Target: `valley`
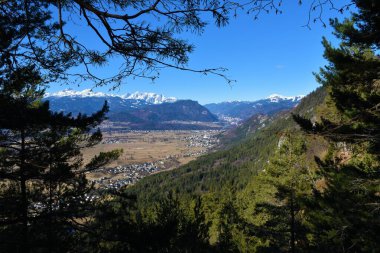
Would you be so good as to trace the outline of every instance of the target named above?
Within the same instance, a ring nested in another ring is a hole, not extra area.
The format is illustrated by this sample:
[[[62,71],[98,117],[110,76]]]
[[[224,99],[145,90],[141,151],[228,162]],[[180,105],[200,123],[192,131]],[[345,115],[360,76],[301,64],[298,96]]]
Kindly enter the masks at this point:
[[[117,160],[106,166],[87,173],[85,177],[99,189],[119,189],[125,186],[132,185],[149,175],[178,168],[201,156],[209,153],[217,147],[225,147],[245,137],[245,133],[252,133],[266,125],[273,116],[280,112],[292,109],[298,105],[303,96],[286,97],[277,94],[255,101],[243,101],[225,102],[202,105],[195,101],[187,99],[179,99],[149,92],[136,92],[132,94],[117,95],[86,90],[81,91],[65,90],[46,95],[45,99],[49,101],[53,111],[76,115],[83,114],[90,115],[99,110],[106,101],[109,108],[106,118],[99,126],[103,134],[103,141],[94,147],[84,150],[83,156],[85,164],[93,157],[100,152],[107,152],[117,149],[122,149],[123,153]]]
[[[206,154],[210,151],[219,143],[218,136],[221,132],[220,130],[153,130],[149,131],[105,131],[103,134],[103,141],[93,148],[87,149],[83,152],[84,163],[90,162],[91,157],[100,152],[105,152],[117,149],[123,149],[123,153],[118,159],[105,167],[87,173],[86,176],[89,181],[94,182],[97,188],[110,189],[117,189],[124,186],[133,184],[148,175],[176,168],[189,162],[202,155]]]

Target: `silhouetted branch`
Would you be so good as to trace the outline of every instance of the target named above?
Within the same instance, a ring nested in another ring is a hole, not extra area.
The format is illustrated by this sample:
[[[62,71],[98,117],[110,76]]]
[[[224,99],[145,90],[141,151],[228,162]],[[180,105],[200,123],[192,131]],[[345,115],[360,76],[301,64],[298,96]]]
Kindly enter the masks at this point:
[[[107,2],[99,0],[90,1],[80,0],[67,1],[57,0],[53,1],[29,0],[3,0],[0,9],[0,16],[4,21],[2,28],[5,32],[1,38],[5,43],[0,48],[0,70],[13,69],[18,66],[33,64],[38,66],[45,74],[46,81],[70,80],[77,83],[91,79],[98,86],[110,84],[116,89],[127,77],[138,78],[147,78],[153,81],[159,77],[160,71],[164,68],[169,68],[203,74],[209,74],[219,76],[229,83],[234,82],[225,73],[227,69],[220,67],[203,68],[197,69],[187,66],[190,54],[194,48],[191,42],[178,38],[182,31],[189,31],[196,34],[201,34],[211,19],[218,26],[228,25],[230,19],[242,13],[249,15],[256,19],[263,13],[282,14],[282,0],[215,1],[211,0],[203,1],[181,1],[161,0],[139,1],[120,1],[112,0]],[[354,3],[337,8],[331,0],[313,0],[310,4],[307,26],[310,27],[311,21],[324,23],[322,13],[326,7],[341,12]],[[96,48],[88,43],[82,43],[78,32],[73,32],[63,29],[67,23],[77,24],[82,22],[93,32],[102,44]],[[96,67],[111,63],[111,59],[116,56],[121,57],[124,62],[115,68],[119,70],[106,77],[97,74]],[[68,71],[72,66],[84,66],[84,72],[72,72]],[[56,10],[55,15],[50,12]]]

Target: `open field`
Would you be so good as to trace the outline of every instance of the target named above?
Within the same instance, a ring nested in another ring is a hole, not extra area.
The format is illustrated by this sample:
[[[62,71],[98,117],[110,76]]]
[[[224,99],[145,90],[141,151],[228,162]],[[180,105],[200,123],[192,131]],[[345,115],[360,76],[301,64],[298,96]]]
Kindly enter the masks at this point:
[[[191,146],[189,139],[195,136],[202,136],[206,135],[208,131],[132,131],[134,132],[122,133],[104,134],[103,142],[95,147],[84,151],[84,159],[87,163],[91,157],[100,152],[109,151],[115,149],[123,149],[123,155],[116,161],[108,166],[112,167],[119,165],[131,164],[149,162],[165,159],[171,157],[175,158],[182,164],[186,163],[196,157],[196,154],[206,151],[208,147],[199,145],[195,145]]]
[[[87,162],[95,155],[101,152],[109,151],[115,149],[123,149],[123,153],[119,159],[106,166],[108,167],[86,174],[89,180],[96,180],[97,183],[105,181],[104,185],[113,183],[117,181],[126,180],[136,176],[137,180],[147,175],[160,172],[164,170],[173,169],[194,159],[199,156],[208,152],[218,141],[215,136],[220,132],[215,130],[189,131],[184,131],[132,131],[120,133],[116,132],[108,133],[104,133],[103,139],[102,143],[94,147],[84,151],[84,161]]]

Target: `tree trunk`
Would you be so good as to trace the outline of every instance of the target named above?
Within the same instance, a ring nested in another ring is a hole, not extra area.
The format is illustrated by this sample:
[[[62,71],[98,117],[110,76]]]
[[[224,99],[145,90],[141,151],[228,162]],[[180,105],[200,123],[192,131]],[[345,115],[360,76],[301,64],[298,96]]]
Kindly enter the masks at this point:
[[[21,204],[20,206],[22,210],[22,216],[23,236],[21,246],[21,252],[29,252],[28,231],[28,202],[27,198],[26,181],[26,177],[25,172],[26,174],[25,161],[26,160],[25,153],[25,131],[21,129],[21,141],[20,162],[20,177],[21,199]]]
[[[295,217],[294,196],[294,192],[292,189],[291,193],[290,202],[290,206],[291,224],[291,240],[290,244],[291,250],[290,248],[291,253],[295,253]]]

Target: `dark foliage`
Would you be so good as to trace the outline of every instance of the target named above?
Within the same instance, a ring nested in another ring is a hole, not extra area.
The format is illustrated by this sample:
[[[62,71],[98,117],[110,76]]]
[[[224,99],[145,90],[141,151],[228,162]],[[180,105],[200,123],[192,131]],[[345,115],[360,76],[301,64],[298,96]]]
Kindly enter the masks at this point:
[[[74,237],[78,220],[86,216],[91,204],[86,197],[91,193],[91,187],[87,183],[84,172],[88,170],[96,169],[119,156],[120,151],[99,154],[92,159],[90,163],[83,167],[80,149],[93,146],[100,142],[102,137],[100,131],[92,131],[94,127],[102,121],[108,108],[106,103],[102,110],[90,116],[82,115],[75,117],[61,113],[54,113],[50,111],[48,102],[41,102],[43,91],[40,87],[41,78],[35,69],[30,67],[10,71],[9,79],[1,79],[0,84],[0,200],[0,248],[2,252],[67,252],[74,242]]]
[[[317,78],[329,92],[329,113],[319,120],[315,122],[296,116],[296,120],[305,131],[325,137],[332,142],[329,153],[325,159],[317,158],[320,177],[326,184],[323,188],[315,191],[315,201],[309,203],[308,214],[315,229],[314,234],[316,240],[314,251],[355,252],[374,252],[379,251],[380,247],[377,237],[377,232],[380,228],[379,198],[380,166],[380,127],[380,93],[379,84],[380,62],[378,53],[380,32],[379,27],[379,2],[370,0],[354,1],[358,8],[358,13],[341,23],[336,20],[332,20],[332,25],[335,29],[335,33],[342,41],[340,47],[334,48],[324,38],[325,57],[330,63],[321,70]]]
[[[71,1],[59,0],[55,1],[47,0],[2,0],[0,8],[0,77],[4,76],[3,65],[11,65],[15,68],[33,65],[42,71],[49,80],[64,81],[68,78],[77,83],[87,80],[91,80],[97,85],[111,84],[115,87],[121,84],[126,77],[134,77],[155,79],[159,76],[160,68],[172,68],[206,74],[215,74],[231,82],[224,74],[225,68],[215,68],[195,69],[185,66],[188,62],[190,53],[194,50],[194,45],[180,37],[182,32],[191,32],[195,34],[201,34],[208,23],[213,22],[218,26],[225,26],[231,18],[241,13],[250,14],[256,19],[263,12],[281,13],[281,0],[250,0],[243,3],[239,1],[217,1],[213,0],[201,1],[140,0],[128,1],[111,0],[107,1],[97,0],[75,0]],[[92,32],[101,44],[101,49],[93,47],[87,43],[82,43],[79,35],[66,27],[66,25],[78,25]],[[112,73],[107,77],[97,75],[96,68],[105,65],[115,56],[120,57],[123,62],[115,73]],[[323,12],[323,6],[328,5],[333,9],[339,10],[330,0],[323,3],[312,2],[310,7]],[[85,68],[85,73],[67,71],[70,67],[79,65]],[[312,13],[311,17],[316,16]]]

